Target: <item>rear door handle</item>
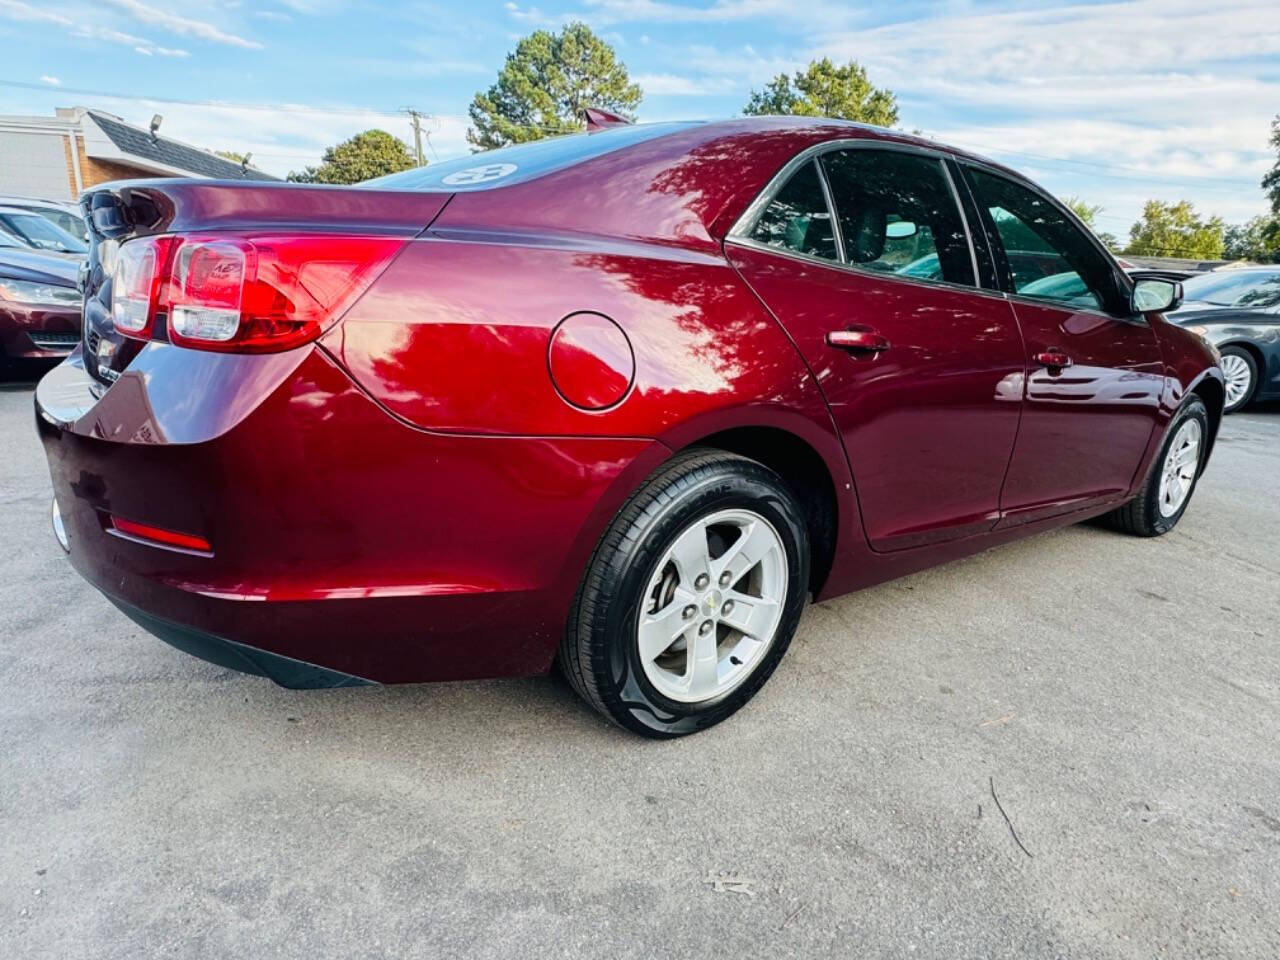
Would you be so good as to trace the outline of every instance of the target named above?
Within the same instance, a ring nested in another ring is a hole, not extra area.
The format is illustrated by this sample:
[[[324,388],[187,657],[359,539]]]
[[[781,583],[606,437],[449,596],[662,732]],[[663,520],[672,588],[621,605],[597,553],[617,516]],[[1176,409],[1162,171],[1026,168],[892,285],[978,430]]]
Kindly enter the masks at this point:
[[[1046,367],[1059,369],[1071,366],[1072,361],[1069,355],[1060,349],[1050,348],[1050,349],[1036,354],[1034,359],[1040,364]]]
[[[847,329],[828,332],[826,340],[829,345],[836,348],[856,352],[880,352],[889,349],[890,344],[887,339],[873,330],[861,329]]]

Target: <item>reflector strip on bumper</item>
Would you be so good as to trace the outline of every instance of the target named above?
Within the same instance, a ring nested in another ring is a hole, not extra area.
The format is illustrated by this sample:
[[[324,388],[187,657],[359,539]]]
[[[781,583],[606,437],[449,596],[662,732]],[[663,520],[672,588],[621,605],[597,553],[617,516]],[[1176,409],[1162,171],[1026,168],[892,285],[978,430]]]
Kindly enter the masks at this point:
[[[213,557],[212,546],[206,539],[193,535],[172,531],[110,515],[104,515],[104,526],[108,532],[126,539],[156,547],[209,557]]]

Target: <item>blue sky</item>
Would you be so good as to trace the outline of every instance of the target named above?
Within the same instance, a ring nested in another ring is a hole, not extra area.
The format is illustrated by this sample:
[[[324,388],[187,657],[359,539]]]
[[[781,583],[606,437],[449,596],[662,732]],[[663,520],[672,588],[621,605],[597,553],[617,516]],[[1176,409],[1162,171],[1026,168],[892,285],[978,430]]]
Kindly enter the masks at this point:
[[[1272,2],[1152,0],[1131,3],[913,2],[859,5],[789,0],[477,0],[467,3],[356,4],[335,0],[280,0],[217,4],[152,0],[0,0],[0,114],[51,114],[55,106],[95,105],[144,126],[156,111],[165,115],[163,132],[209,148],[252,150],[256,164],[279,175],[317,160],[325,146],[374,125],[410,140],[407,119],[395,112],[408,105],[429,113],[431,158],[465,153],[466,108],[475,92],[488,86],[519,36],[581,18],[609,40],[645,92],[641,120],[732,116],[775,73],[797,69],[814,57],[855,58],[899,97],[902,126],[990,155],[1025,171],[1061,195],[1075,194],[1104,206],[1098,228],[1124,236],[1146,198],[1191,199],[1201,212],[1239,221],[1266,209],[1257,181],[1274,159],[1266,144],[1270,119],[1280,108],[1280,19]]]

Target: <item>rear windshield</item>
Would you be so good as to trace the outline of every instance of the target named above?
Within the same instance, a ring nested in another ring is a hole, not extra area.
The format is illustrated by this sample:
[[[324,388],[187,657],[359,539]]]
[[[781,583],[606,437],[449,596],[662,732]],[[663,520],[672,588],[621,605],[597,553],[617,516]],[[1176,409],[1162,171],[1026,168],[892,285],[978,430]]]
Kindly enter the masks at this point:
[[[689,128],[694,122],[667,122],[619,126],[591,133],[572,134],[504,147],[376,178],[359,184],[363,188],[399,191],[445,191],[452,192],[481,190],[523,182],[600,156],[616,150]]]

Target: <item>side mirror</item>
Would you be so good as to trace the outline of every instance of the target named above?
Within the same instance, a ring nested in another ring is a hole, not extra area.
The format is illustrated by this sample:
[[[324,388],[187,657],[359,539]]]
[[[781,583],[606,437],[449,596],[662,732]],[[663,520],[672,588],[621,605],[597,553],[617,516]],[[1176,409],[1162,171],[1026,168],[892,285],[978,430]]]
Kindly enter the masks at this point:
[[[1181,282],[1158,279],[1140,279],[1135,282],[1131,297],[1131,308],[1134,313],[1141,313],[1173,310],[1182,304],[1183,291]]]
[[[885,230],[885,237],[888,239],[904,239],[912,237],[916,235],[919,229],[914,222],[898,220],[887,224]]]

